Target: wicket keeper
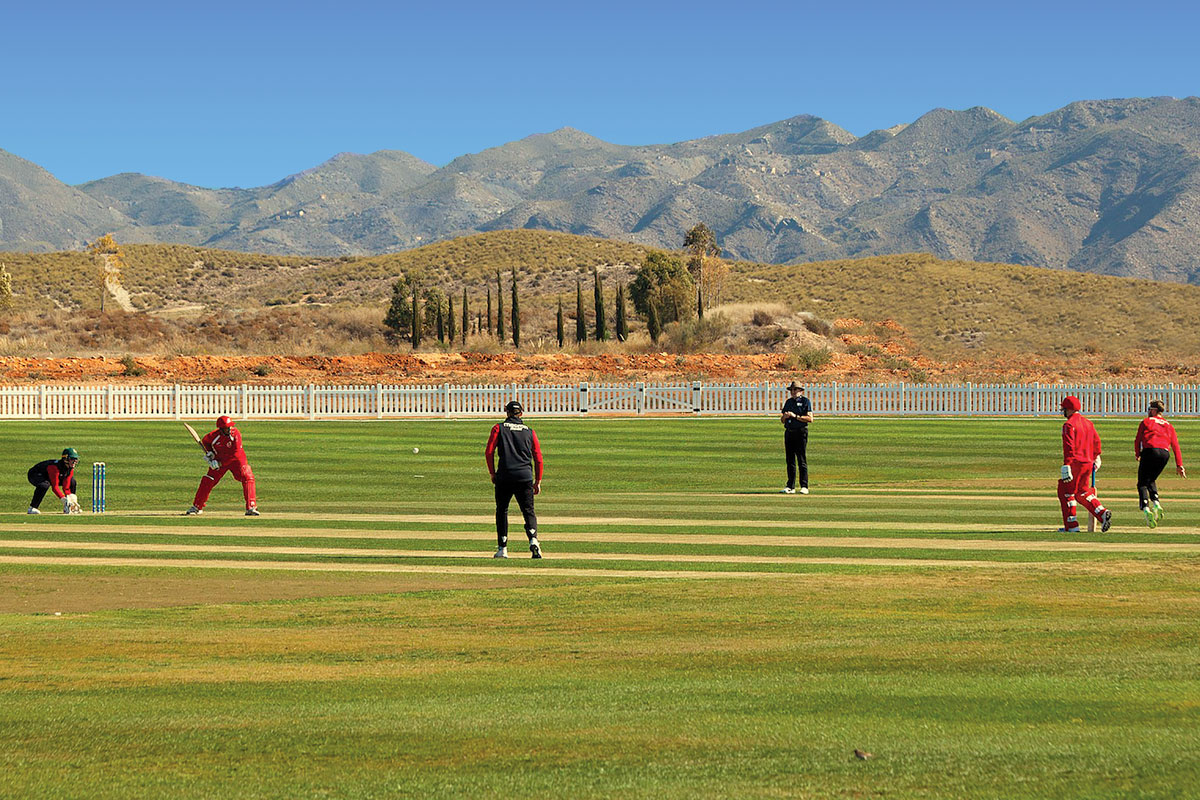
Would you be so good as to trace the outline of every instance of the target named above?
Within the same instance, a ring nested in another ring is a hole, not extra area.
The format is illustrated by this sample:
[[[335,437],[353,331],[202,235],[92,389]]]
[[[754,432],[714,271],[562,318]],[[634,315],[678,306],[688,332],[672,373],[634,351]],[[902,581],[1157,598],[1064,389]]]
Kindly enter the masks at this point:
[[[1064,525],[1060,532],[1076,533],[1080,531],[1077,515],[1077,506],[1080,502],[1101,524],[1101,533],[1110,530],[1112,514],[1099,500],[1091,483],[1092,470],[1101,467],[1101,442],[1092,422],[1081,414],[1081,402],[1077,396],[1066,396],[1061,403],[1062,414],[1067,419],[1062,428],[1063,463],[1058,484],[1058,492]]]
[[[256,502],[255,479],[242,444],[242,436],[229,416],[221,415],[216,422],[217,428],[200,439],[210,468],[202,478],[191,507],[186,511],[184,515],[198,515],[202,513],[212,490],[227,471],[242,484],[247,516],[259,516]]]
[[[74,448],[68,447],[63,450],[60,459],[39,462],[29,469],[27,476],[29,483],[35,487],[34,493],[26,514],[32,515],[41,514],[39,507],[48,490],[52,491],[63,503],[63,514],[82,513],[76,493],[77,485],[73,470],[79,461],[79,455]]]
[[[523,422],[523,407],[518,401],[510,401],[505,407],[506,419],[493,427],[485,449],[485,458],[494,488],[496,507],[496,523],[498,548],[493,558],[507,558],[508,525],[507,514],[511,499],[515,497],[522,512],[532,558],[542,558],[537,532],[537,520],[534,508],[534,496],[540,493],[540,486],[543,474],[543,460],[539,442],[535,432]],[[499,453],[499,467],[495,462]]]

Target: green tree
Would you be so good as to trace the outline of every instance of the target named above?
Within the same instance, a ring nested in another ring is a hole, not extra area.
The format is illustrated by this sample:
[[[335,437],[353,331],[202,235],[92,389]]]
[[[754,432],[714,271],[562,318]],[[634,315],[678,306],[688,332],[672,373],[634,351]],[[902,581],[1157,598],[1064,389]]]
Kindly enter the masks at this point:
[[[558,297],[558,303],[556,323],[556,330],[558,345],[560,349],[564,346],[565,335],[564,334],[564,317],[561,294]]]
[[[412,327],[411,320],[411,304],[410,300],[416,286],[415,277],[405,275],[393,282],[391,302],[384,318],[384,325],[398,336],[410,336]]]
[[[462,314],[461,337],[461,343],[465,348],[467,341],[469,322],[468,297],[467,290],[464,286],[462,300]]]
[[[692,303],[693,283],[691,277],[680,258],[661,251],[651,250],[645,257],[642,264],[629,287],[629,293],[635,309],[640,314],[647,316],[652,305],[656,310],[660,324],[682,320],[685,315],[690,318]]]
[[[604,302],[602,280],[597,269],[593,267],[594,287],[595,331],[595,339],[598,341],[606,341],[608,337],[605,306]]]
[[[445,325],[443,308],[439,305],[437,312],[437,325],[436,327],[439,343],[445,344]]]
[[[490,285],[487,288],[487,335],[492,335],[493,329],[493,316],[492,297],[490,291]]]
[[[100,289],[100,311],[104,310],[105,298],[109,291],[110,286],[115,287],[120,285],[122,274],[126,266],[124,253],[111,234],[105,234],[90,244],[87,249],[88,253],[99,258],[98,284]]]
[[[576,316],[576,335],[575,339],[577,344],[586,341],[587,335],[586,321],[582,297],[581,282],[577,277]]]
[[[6,265],[0,263],[0,308],[7,309],[12,306],[13,302],[12,275],[7,272]]]
[[[496,270],[497,288],[497,308],[496,331],[497,340],[502,343],[505,337],[503,298],[503,288],[500,270]]]
[[[714,296],[719,295],[726,271],[723,266],[712,263],[720,259],[722,251],[717,243],[715,235],[705,224],[701,223],[688,230],[684,240],[684,250],[689,253],[688,268],[697,285],[700,298],[698,302],[698,314],[702,319],[704,306],[711,307]]]
[[[628,337],[628,333],[625,303],[625,295],[623,285],[618,282],[616,292],[616,302],[615,315],[616,337],[618,341],[625,342]]]
[[[449,295],[447,299],[447,339],[452,346],[456,335],[456,320],[453,305],[453,296]]]
[[[424,330],[433,333],[438,331],[439,318],[443,320],[443,331],[438,340],[444,341],[444,317],[446,302],[446,295],[442,289],[435,286],[423,291],[424,314],[423,323]]]
[[[519,348],[520,344],[520,319],[517,274],[515,268],[512,274],[511,298],[512,330],[512,338],[514,346]]]
[[[648,332],[652,342],[657,344],[661,331],[661,326],[657,309],[657,305],[652,303],[648,308],[647,317],[647,322]]]
[[[414,286],[411,298],[411,324],[410,339],[412,347],[415,350],[420,344],[422,332],[422,326],[420,314],[419,299],[419,287]]]

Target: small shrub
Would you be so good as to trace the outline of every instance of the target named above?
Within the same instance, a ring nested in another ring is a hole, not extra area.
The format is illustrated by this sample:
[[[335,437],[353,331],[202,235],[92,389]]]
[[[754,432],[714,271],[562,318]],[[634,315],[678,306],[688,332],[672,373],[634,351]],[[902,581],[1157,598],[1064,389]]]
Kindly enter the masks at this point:
[[[825,337],[830,337],[834,332],[834,327],[832,323],[827,320],[811,316],[806,316],[803,321],[805,328],[809,331]]]
[[[246,371],[239,368],[233,368],[216,378],[216,382],[222,384],[236,384],[245,382],[249,379],[249,375]]]
[[[272,368],[268,363],[260,363],[252,369],[253,374],[260,377],[265,377],[271,374]]]
[[[820,347],[800,347],[789,351],[785,359],[785,363],[791,370],[813,371],[818,370],[829,364],[832,359],[832,354],[829,349]]]
[[[784,328],[774,325],[751,331],[748,339],[750,343],[756,346],[769,349],[773,349],[787,340],[789,334]]]
[[[140,376],[145,374],[145,369],[139,366],[132,356],[127,355],[122,358],[120,362],[124,369],[124,375],[134,377]]]
[[[914,366],[908,370],[907,377],[909,382],[921,384],[928,382],[928,375],[926,371]]]
[[[762,310],[755,310],[751,318],[751,324],[755,326],[766,326],[774,324],[774,318],[769,312]]]
[[[851,354],[861,355],[867,357],[875,357],[880,356],[884,353],[879,347],[872,345],[862,344],[847,345],[846,351]]]

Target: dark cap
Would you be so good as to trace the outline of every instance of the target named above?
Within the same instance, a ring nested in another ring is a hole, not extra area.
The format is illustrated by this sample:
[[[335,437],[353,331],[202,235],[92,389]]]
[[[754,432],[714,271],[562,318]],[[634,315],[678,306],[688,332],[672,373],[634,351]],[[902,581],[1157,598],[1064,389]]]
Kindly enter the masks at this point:
[[[517,413],[515,412],[523,413],[523,406],[518,401],[514,400],[509,402],[505,405],[504,409],[507,414]]]
[[[797,383],[794,379],[787,387],[787,390],[797,389],[803,392],[805,388]]]

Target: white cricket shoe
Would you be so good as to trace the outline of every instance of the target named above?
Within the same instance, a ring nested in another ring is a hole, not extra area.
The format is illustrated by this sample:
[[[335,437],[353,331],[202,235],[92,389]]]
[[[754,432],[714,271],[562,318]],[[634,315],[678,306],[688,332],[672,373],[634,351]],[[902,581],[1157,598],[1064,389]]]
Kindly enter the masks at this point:
[[[539,541],[535,536],[529,540],[529,545],[531,553],[531,557],[534,559],[541,559],[542,557]]]
[[[193,505],[183,515],[192,516],[199,515],[202,513],[202,509],[198,508]]]
[[[1111,510],[1106,509],[1101,517],[1101,532],[1103,533],[1108,532],[1111,526],[1112,518],[1112,514]]]
[[[798,490],[800,494],[805,495],[809,494],[809,488],[807,487],[802,487]]]
[[[244,516],[260,516],[260,513],[256,506],[254,506],[247,509]]]
[[[789,487],[785,487],[785,488],[780,490],[780,493],[785,494],[794,494],[795,490]]]
[[[29,515],[37,515],[41,514],[40,509],[30,506],[26,513]]]
[[[493,557],[497,559],[504,559],[508,558],[507,547],[499,547]]]

